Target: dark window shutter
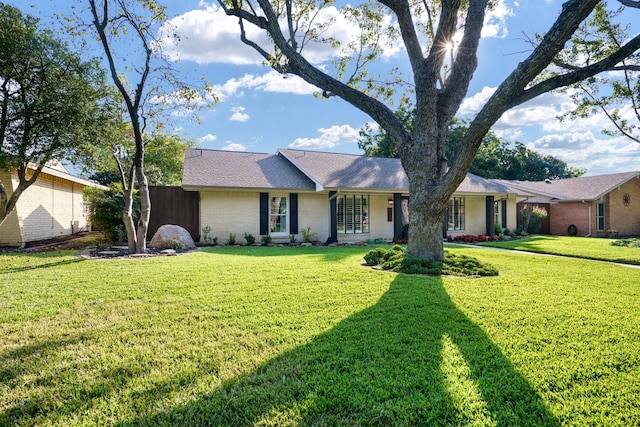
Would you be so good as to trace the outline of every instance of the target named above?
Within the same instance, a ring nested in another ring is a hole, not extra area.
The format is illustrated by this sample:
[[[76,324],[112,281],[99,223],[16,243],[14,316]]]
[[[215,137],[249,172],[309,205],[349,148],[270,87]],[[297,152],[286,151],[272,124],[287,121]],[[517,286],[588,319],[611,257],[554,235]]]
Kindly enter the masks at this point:
[[[502,200],[502,208],[501,212],[502,218],[501,217],[502,224],[500,224],[504,227],[507,227],[507,200]]]
[[[290,225],[290,234],[297,234],[299,230],[298,229],[298,193],[290,193],[290,219],[289,217]]]
[[[269,235],[269,197],[268,193],[260,193],[260,235]]]

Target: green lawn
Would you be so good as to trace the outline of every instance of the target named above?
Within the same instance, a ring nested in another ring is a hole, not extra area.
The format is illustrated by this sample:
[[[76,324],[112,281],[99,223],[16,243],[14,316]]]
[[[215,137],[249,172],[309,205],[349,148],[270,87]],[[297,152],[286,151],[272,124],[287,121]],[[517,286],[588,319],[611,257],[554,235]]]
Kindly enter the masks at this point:
[[[449,250],[479,258],[500,268],[501,276],[475,279],[410,276],[366,268],[360,265],[368,248],[218,248],[175,257],[128,260],[81,261],[70,252],[41,255],[0,255],[0,425],[118,425],[327,425],[504,425],[640,425],[640,270],[579,259],[549,257],[462,247]]]
[[[640,248],[636,248],[613,246],[609,243],[617,239],[595,238],[560,236],[546,236],[540,235],[522,239],[498,242],[491,242],[483,243],[480,245],[524,251],[569,256],[590,259],[625,263],[630,264],[640,265]]]

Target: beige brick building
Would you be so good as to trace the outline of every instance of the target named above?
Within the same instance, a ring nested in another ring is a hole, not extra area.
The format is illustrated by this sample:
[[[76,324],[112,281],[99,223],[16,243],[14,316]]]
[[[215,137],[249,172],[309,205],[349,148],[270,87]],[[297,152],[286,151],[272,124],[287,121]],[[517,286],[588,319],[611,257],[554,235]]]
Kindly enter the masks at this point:
[[[22,246],[27,242],[63,236],[87,230],[89,226],[83,199],[83,189],[87,186],[97,186],[97,184],[81,178],[70,175],[61,164],[53,164],[49,167],[45,167],[35,183],[25,190],[13,211],[0,227],[0,246]],[[17,173],[4,170],[0,170],[0,179],[7,189],[9,198],[18,183]]]
[[[200,227],[210,227],[210,236],[219,238],[219,243],[226,243],[232,233],[239,243],[244,243],[243,234],[250,233],[255,237],[269,235],[274,242],[288,242],[293,235],[298,241],[302,241],[302,230],[309,228],[318,241],[358,242],[380,238],[386,240],[403,239],[404,226],[408,221],[406,205],[409,198],[408,181],[399,159],[378,158],[356,155],[285,149],[281,149],[275,154],[269,154],[193,149],[188,149],[186,153],[182,186],[184,190],[198,192],[200,204]],[[516,203],[525,196],[501,183],[469,174],[449,201],[448,217],[443,219],[443,235],[493,234],[495,223],[512,229],[516,229]]]

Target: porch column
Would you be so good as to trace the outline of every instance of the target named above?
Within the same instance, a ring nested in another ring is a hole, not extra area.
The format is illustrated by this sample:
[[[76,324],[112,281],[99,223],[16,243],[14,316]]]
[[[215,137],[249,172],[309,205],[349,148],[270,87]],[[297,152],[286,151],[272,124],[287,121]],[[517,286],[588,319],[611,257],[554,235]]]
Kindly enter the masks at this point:
[[[402,193],[393,193],[393,204],[394,240],[401,240],[403,237],[403,232],[402,227],[403,229],[402,218]]]
[[[486,235],[490,236],[495,234],[495,229],[494,200],[494,196],[486,196]]]

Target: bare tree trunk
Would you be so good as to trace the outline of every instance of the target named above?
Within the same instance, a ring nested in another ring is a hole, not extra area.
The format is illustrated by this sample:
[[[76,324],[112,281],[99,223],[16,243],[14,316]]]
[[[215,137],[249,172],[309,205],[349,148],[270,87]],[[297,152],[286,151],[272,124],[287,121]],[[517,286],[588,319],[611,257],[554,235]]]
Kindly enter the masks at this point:
[[[122,218],[126,229],[128,245],[128,249],[130,254],[136,253],[137,246],[136,241],[136,234],[135,225],[133,219],[133,183],[131,183],[124,192],[124,197],[125,205],[123,209]]]
[[[146,252],[146,244],[148,227],[151,209],[151,205],[148,185],[148,181],[145,174],[144,175],[143,164],[136,168],[136,180],[139,186],[138,190],[139,194],[141,207],[140,216],[137,226],[137,230],[136,253],[142,253]]]

